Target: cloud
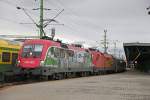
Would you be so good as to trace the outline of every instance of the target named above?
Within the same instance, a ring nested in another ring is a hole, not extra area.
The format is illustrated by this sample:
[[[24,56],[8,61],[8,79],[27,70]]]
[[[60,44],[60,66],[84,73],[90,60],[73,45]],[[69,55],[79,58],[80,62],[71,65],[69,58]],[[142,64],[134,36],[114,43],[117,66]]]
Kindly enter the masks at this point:
[[[48,11],[44,11],[45,13],[44,17],[47,18],[51,18],[57,14],[61,9],[65,9],[65,10],[60,16],[56,18],[56,20],[65,25],[63,26],[51,26],[47,27],[45,31],[49,34],[50,34],[50,30],[52,27],[56,27],[56,32],[57,34],[61,34],[63,35],[59,38],[68,38],[74,41],[81,40],[83,40],[89,43],[92,41],[99,41],[103,39],[103,30],[107,28],[108,32],[107,34],[109,40],[119,40],[123,42],[141,41],[142,42],[150,42],[149,38],[147,37],[150,37],[150,31],[149,27],[150,25],[150,21],[149,23],[150,16],[148,16],[146,8],[149,6],[150,2],[149,0],[44,0],[44,6],[47,8],[51,8],[54,10]],[[32,35],[36,35],[38,34],[37,29],[34,25],[22,25],[18,23],[23,22],[31,22],[31,20],[21,11],[16,9],[16,5],[18,5],[22,7],[25,7],[30,15],[38,22],[39,18],[39,12],[37,11],[33,11],[32,8],[38,8],[39,6],[39,0],[36,2],[33,0],[12,0],[3,0],[0,3],[0,10],[1,14],[0,19],[0,33],[11,34],[19,34],[27,35],[25,34],[29,33]]]

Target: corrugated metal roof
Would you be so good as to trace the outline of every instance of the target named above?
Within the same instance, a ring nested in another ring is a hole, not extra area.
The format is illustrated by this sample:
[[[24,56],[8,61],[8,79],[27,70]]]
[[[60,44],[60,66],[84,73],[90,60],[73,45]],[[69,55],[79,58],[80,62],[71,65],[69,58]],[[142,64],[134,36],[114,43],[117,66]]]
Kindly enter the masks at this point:
[[[123,43],[123,46],[150,46],[150,43]]]

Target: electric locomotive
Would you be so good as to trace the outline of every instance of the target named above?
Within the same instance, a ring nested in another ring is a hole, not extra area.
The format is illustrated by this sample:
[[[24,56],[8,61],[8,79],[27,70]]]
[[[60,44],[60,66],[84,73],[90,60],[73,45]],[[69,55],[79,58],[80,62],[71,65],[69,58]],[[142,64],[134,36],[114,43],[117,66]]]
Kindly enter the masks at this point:
[[[90,48],[89,49],[89,50],[92,55],[93,70],[95,74],[98,74],[110,72],[114,71],[114,66],[113,68],[114,61],[113,56],[108,54],[103,53],[96,49]]]
[[[36,39],[34,40],[29,40],[25,41],[19,53],[18,62],[17,66],[23,70],[23,72],[24,72],[31,75],[39,75],[46,78],[52,77],[55,78],[60,78],[65,77],[71,75],[81,75],[89,73],[93,70],[91,66],[92,64],[92,60],[91,55],[86,49],[73,45],[69,45],[54,41],[50,40]]]

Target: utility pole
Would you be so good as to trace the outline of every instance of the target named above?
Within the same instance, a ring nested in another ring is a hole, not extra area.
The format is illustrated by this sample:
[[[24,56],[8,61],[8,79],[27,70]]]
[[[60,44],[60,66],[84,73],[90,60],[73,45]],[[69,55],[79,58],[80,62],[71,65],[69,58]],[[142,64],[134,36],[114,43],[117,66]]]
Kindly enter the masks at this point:
[[[43,36],[44,31],[43,28],[43,14],[44,16],[43,11],[43,3],[44,5],[43,0],[40,0],[40,26],[39,24],[40,30],[40,38],[44,37]]]
[[[114,56],[116,56],[116,41],[114,41]]]
[[[19,23],[22,24],[35,24],[39,29],[40,34],[40,38],[41,40],[43,36],[46,36],[46,32],[45,34],[44,29],[45,28],[49,25],[50,25],[51,22],[54,22],[59,23],[59,22],[55,20],[64,10],[63,8],[60,12],[59,12],[53,17],[49,19],[44,19],[44,10],[52,10],[50,9],[44,8],[44,0],[40,0],[40,4],[38,5],[41,7],[37,8],[31,10],[40,10],[40,19],[39,23],[36,23],[36,22],[27,12],[25,8],[17,6],[16,8],[19,9],[23,10],[24,12],[30,19],[33,23]],[[63,24],[59,24],[60,25],[65,25]],[[53,24],[53,25],[57,25],[57,24]],[[36,1],[38,0],[34,0]]]
[[[119,59],[123,59],[121,57],[121,50],[119,50]]]
[[[107,31],[108,30],[104,30],[104,53],[107,53],[107,41],[106,39],[107,35],[106,37]]]
[[[150,6],[146,8],[148,11],[148,15],[150,15]]]
[[[107,35],[107,30],[105,28],[104,33],[104,40],[102,40],[102,44],[104,49],[104,53],[107,53],[108,46]]]

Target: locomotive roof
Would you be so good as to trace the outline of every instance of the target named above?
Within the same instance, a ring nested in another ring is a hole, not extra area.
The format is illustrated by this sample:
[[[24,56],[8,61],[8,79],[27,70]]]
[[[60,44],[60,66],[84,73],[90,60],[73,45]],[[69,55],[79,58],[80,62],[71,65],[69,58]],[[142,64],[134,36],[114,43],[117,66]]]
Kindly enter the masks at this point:
[[[29,39],[31,40],[26,40],[24,44],[45,44],[49,45],[56,46],[60,47],[60,43],[50,40],[38,39]]]
[[[26,40],[24,44],[35,44],[33,43],[42,44],[47,44],[53,46],[60,47],[68,49],[75,51],[88,51],[86,49],[81,47],[77,47],[73,45],[61,43],[56,41],[51,40],[37,39],[29,39],[31,40]],[[103,52],[98,51],[88,50],[92,53],[98,53],[106,56],[107,57],[113,57],[111,55],[102,53]]]
[[[142,43],[136,42],[138,43],[125,43],[122,45],[127,46],[132,46],[130,47],[137,46],[150,46],[150,43]]]
[[[86,49],[85,48],[77,47],[73,45],[61,43],[56,41],[51,40],[37,39],[31,39],[33,40],[29,39],[31,40],[26,40],[24,44],[26,45],[27,44],[36,44],[34,43],[41,44],[47,44],[53,46],[60,47],[72,50],[77,51],[85,51]]]
[[[101,51],[93,50],[89,49],[90,52],[97,55],[98,54],[103,55],[108,58],[112,58],[113,56],[112,55],[100,52]]]
[[[77,47],[73,45],[68,45],[68,48],[72,50],[79,51],[85,51],[85,48]]]

